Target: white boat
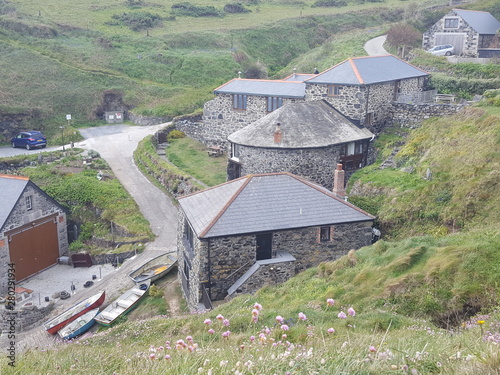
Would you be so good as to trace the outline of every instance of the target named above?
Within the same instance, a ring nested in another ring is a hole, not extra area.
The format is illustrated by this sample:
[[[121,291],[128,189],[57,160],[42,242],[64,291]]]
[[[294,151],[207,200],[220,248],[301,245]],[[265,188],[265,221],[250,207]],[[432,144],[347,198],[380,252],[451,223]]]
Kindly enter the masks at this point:
[[[144,264],[140,267],[129,273],[129,277],[136,283],[141,283],[147,280],[151,280],[153,282],[164,276],[172,270],[177,263],[177,259],[175,255],[171,254],[164,254],[150,260]]]
[[[132,288],[128,290],[109,305],[95,317],[95,321],[100,324],[106,326],[111,326],[119,317],[127,314],[132,311],[147,294],[151,283],[150,279],[144,282],[136,285]]]

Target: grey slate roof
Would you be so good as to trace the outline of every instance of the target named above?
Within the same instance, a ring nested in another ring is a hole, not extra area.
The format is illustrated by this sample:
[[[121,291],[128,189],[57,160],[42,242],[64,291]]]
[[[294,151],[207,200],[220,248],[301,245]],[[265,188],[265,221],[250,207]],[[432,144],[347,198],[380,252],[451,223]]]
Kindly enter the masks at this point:
[[[207,238],[297,228],[374,220],[373,216],[335,196],[327,189],[294,175],[287,173],[278,173],[274,174],[250,175],[233,181],[186,196],[178,198],[180,205],[197,236],[201,238]]]
[[[238,78],[230,81],[214,90],[214,93],[219,94],[242,94],[251,95],[272,96],[288,98],[303,98],[305,95],[305,83],[293,81],[275,80],[242,79]]]
[[[478,11],[474,11],[457,9],[453,9],[454,12],[463,19],[475,30],[480,34],[495,34],[498,29],[500,29],[500,22],[488,12]]]
[[[385,55],[383,56],[373,56],[350,58],[310,79],[306,80],[305,83],[326,84],[355,85],[366,85],[412,78],[428,76],[428,73],[392,55]]]
[[[29,179],[17,176],[0,175],[0,231],[4,225],[26,187],[29,183]]]
[[[322,147],[372,138],[374,135],[367,129],[360,129],[324,101],[313,101],[287,104],[263,117],[251,124],[227,137],[230,142],[248,146],[271,148],[309,148]],[[282,133],[282,143],[274,143],[274,133],[278,122]]]
[[[303,82],[304,80],[312,78],[316,76],[318,74],[311,74],[299,73],[295,73],[291,75],[283,79],[283,80],[288,81],[296,81]]]

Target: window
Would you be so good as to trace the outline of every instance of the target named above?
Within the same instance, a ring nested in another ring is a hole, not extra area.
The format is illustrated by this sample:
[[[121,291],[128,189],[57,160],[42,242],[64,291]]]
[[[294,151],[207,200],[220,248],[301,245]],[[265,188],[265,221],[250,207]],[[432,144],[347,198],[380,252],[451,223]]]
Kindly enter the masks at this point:
[[[186,219],[185,223],[184,234],[184,235],[190,247],[190,251],[194,251],[194,234],[189,224]]]
[[[340,94],[339,85],[328,85],[328,96],[338,96]]]
[[[239,158],[240,150],[240,146],[239,144],[231,143],[231,158]]]
[[[457,18],[445,18],[444,23],[444,28],[455,28],[455,29],[459,27],[459,19]]]
[[[283,105],[283,99],[280,97],[267,97],[267,112],[271,112],[279,108]]]
[[[32,210],[32,196],[30,195],[25,197],[26,206],[27,210]]]
[[[351,142],[346,145],[346,154],[347,156],[352,155],[362,154],[363,152],[363,143],[361,142]]]
[[[320,242],[327,242],[331,241],[331,227],[329,226],[325,226],[320,228],[319,238],[320,236]]]
[[[233,95],[233,108],[235,109],[246,110],[247,106],[247,95],[241,95],[237,94],[239,95]]]

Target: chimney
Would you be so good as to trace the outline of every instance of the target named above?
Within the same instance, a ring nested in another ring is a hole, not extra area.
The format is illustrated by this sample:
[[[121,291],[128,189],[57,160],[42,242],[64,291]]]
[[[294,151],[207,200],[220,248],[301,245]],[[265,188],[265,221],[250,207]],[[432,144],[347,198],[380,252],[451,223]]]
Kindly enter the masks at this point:
[[[346,199],[346,195],[344,182],[345,178],[345,172],[343,168],[342,164],[337,164],[337,168],[334,172],[334,176],[333,193],[338,197],[344,199]]]
[[[280,128],[280,123],[277,123],[276,125],[276,129],[274,133],[274,143],[281,143],[282,141],[282,132]]]

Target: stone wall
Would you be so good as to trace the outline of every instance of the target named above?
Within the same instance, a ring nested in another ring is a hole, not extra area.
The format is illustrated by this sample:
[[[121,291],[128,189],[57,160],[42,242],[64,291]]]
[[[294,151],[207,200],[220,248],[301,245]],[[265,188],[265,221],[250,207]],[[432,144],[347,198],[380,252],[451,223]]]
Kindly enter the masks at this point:
[[[15,310],[7,310],[2,307],[0,310],[0,332],[9,332],[12,326],[15,330],[15,334],[25,331],[35,326],[39,326],[41,321],[43,321],[53,308],[53,302],[50,302],[48,306],[39,308],[36,306],[16,307]]]
[[[341,154],[345,146],[345,144],[312,149],[273,149],[259,148],[239,145],[238,159],[241,166],[241,176],[251,174],[284,172],[288,172],[300,176],[317,183],[329,189],[333,188],[333,173],[341,158]]]
[[[41,115],[39,111],[35,110],[31,110],[20,113],[12,113],[0,112],[0,143],[9,143],[11,138],[21,131],[30,130],[35,129],[44,131],[40,126]]]
[[[231,134],[243,128],[268,114],[267,109],[267,96],[262,96],[248,95],[246,110],[233,109],[233,97],[229,94],[220,94],[213,99],[205,103],[203,113],[203,125],[200,127],[198,135],[207,145],[214,146],[218,146],[226,150],[227,148],[227,137]],[[283,105],[301,100],[283,98]]]
[[[157,125],[161,124],[166,123],[172,120],[172,118],[170,117],[160,117],[146,116],[135,114],[131,112],[127,112],[127,116],[130,121],[137,125],[142,126],[146,126]]]
[[[391,116],[391,124],[398,124],[402,127],[413,128],[418,128],[423,120],[433,117],[438,117],[450,115],[457,113],[465,107],[464,103],[459,105],[455,104],[428,104],[430,103],[418,104],[394,103],[392,107]]]
[[[205,283],[210,286],[210,299],[219,300],[226,298],[228,289],[256,263],[256,234],[250,234],[213,238],[199,241],[196,237],[193,251],[187,248],[184,236],[184,230],[186,223],[185,216],[181,212],[179,221],[177,241],[178,245],[179,277],[182,283],[182,274],[184,267],[184,261],[188,261],[191,269],[189,277],[189,292],[187,296],[188,306],[193,310],[197,309],[201,297],[200,283]],[[296,259],[278,275],[271,269],[272,265],[263,267],[253,279],[252,283],[241,287],[250,292],[254,292],[261,286],[267,283],[282,282],[288,278],[305,269],[325,261],[332,261],[346,254],[352,249],[356,249],[371,244],[371,230],[373,223],[370,221],[358,223],[331,225],[331,242],[319,242],[319,227],[300,228],[273,232],[273,253],[280,251],[287,252]]]

